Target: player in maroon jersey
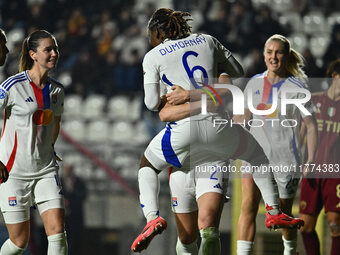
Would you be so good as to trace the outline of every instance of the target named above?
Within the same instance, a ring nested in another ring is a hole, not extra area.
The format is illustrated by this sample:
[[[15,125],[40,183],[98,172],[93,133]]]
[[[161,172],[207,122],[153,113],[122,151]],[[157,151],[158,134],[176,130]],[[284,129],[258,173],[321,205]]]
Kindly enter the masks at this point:
[[[316,160],[316,165],[310,178],[304,178],[301,183],[300,202],[300,218],[304,220],[305,224],[301,231],[304,244],[307,255],[315,255],[320,254],[320,246],[318,237],[315,228],[318,216],[324,205],[331,233],[332,239],[331,255],[340,254],[340,164],[340,72],[340,58],[329,65],[327,72],[327,76],[332,78],[331,86],[327,91],[316,93],[312,95],[312,101],[317,108],[316,117],[318,125],[319,137],[319,145]]]

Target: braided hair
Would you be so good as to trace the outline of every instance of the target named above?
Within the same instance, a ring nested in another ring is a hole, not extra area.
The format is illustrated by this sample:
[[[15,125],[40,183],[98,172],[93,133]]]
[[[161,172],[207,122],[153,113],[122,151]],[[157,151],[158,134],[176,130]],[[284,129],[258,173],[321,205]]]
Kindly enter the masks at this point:
[[[187,22],[193,19],[184,17],[191,16],[188,12],[175,11],[171,9],[167,8],[160,8],[154,12],[152,16],[149,21],[148,26],[149,31],[156,29],[161,30],[164,34],[165,39],[169,39],[174,40],[184,38],[190,35],[191,31],[191,26],[189,26]]]

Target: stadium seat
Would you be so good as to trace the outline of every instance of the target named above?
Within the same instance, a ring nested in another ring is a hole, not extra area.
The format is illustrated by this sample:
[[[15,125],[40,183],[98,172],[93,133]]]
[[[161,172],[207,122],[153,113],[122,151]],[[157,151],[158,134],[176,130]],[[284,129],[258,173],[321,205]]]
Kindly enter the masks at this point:
[[[279,23],[285,27],[287,27],[287,26],[291,28],[293,32],[300,32],[303,30],[301,17],[300,16],[298,13],[294,12],[285,12],[281,14],[278,19]]]
[[[255,8],[257,8],[263,5],[267,5],[270,6],[272,0],[252,0],[252,3]]]
[[[340,12],[334,12],[330,14],[327,18],[327,23],[326,21],[327,27],[326,25],[327,29],[326,32],[331,32],[334,25],[335,24],[340,24]]]
[[[272,10],[273,10],[278,13],[284,13],[290,11],[292,7],[292,1],[290,0],[272,0],[271,6]]]
[[[73,118],[81,117],[83,105],[83,101],[80,95],[73,94],[75,95],[69,95],[65,97],[64,102],[64,112],[63,117],[68,118]]]
[[[19,43],[21,44],[25,37],[25,30],[22,28],[14,28],[6,32],[7,40],[7,46],[10,51],[11,51],[13,46],[15,43]]]
[[[310,48],[313,55],[317,58],[321,58],[324,54],[330,42],[330,39],[329,34],[318,34],[320,35],[313,36],[310,40]]]
[[[319,32],[323,32],[325,28],[325,18],[322,12],[318,11],[314,11],[310,12],[303,17],[303,29],[307,34],[312,35]]]
[[[301,33],[295,33],[288,37],[291,43],[291,47],[295,49],[296,50],[301,53],[309,46],[309,42],[305,34]]]
[[[134,137],[138,134],[134,127],[130,122],[124,121],[118,121],[113,123],[110,132],[110,140],[113,142],[133,144],[134,142]]]
[[[124,95],[117,95],[119,96],[115,96],[109,99],[108,106],[108,117],[115,120],[130,118],[129,117],[131,105],[130,101],[128,97]]]
[[[69,135],[74,139],[78,141],[83,141],[87,135],[86,125],[83,120],[79,120],[73,119],[75,120],[67,120],[63,121],[62,126],[63,131]]]
[[[65,72],[60,73],[57,78],[57,79],[64,87],[68,87],[69,86],[72,84],[72,77],[71,72],[67,71],[63,71]]]
[[[92,120],[88,125],[87,134],[87,141],[92,142],[103,143],[101,142],[109,141],[109,124],[107,120],[103,119],[94,119],[96,120]]]
[[[104,112],[104,109],[106,105],[106,99],[104,95],[91,94],[86,98],[84,102],[83,115],[86,119],[97,119],[103,116]]]

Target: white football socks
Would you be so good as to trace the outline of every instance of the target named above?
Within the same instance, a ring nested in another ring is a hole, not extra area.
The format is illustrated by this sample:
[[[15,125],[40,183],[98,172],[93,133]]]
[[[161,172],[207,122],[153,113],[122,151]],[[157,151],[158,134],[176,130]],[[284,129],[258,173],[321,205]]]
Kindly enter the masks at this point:
[[[196,240],[190,244],[183,244],[180,240],[179,238],[178,238],[176,246],[176,254],[179,255],[198,255],[198,251],[197,242]]]
[[[237,240],[237,255],[250,255],[251,253],[254,242],[250,241],[241,240]]]
[[[66,237],[66,232],[64,232],[62,233],[55,234],[47,237],[48,241],[48,250],[47,255],[67,255],[68,253],[68,247]]]
[[[140,203],[142,207],[143,212],[148,222],[158,217],[159,211],[159,193],[160,185],[158,175],[152,168],[148,167],[144,167],[139,170],[138,175],[138,179],[140,195]]]
[[[286,240],[282,234],[283,245],[284,247],[284,251],[283,255],[296,255],[297,239],[298,238],[296,238],[292,240]]]
[[[10,239],[7,239],[3,244],[0,251],[0,255],[20,255],[24,253],[25,249],[17,247]]]
[[[219,254],[221,253],[220,234],[218,229],[214,227],[207,227],[209,228],[202,229],[200,230],[201,242],[199,251],[199,255],[212,255]]]
[[[274,176],[271,170],[270,171],[268,165],[264,165],[266,166],[261,166],[258,170],[253,172],[253,179],[260,191],[263,199],[266,205],[267,205],[272,208],[268,211],[271,215],[275,215],[280,212],[279,205],[280,204],[279,193],[276,181],[275,182]]]

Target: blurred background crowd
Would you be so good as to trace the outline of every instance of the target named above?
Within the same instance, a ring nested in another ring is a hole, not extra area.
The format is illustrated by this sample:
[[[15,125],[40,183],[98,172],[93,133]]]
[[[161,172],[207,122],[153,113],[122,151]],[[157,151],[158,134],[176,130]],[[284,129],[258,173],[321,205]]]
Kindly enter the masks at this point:
[[[154,11],[161,6],[191,12],[193,20],[191,23],[193,32],[207,33],[215,37],[233,53],[245,69],[246,77],[250,77],[265,70],[263,59],[263,46],[267,38],[276,33],[283,34],[291,40],[292,46],[306,58],[305,71],[309,77],[323,77],[327,64],[340,57],[340,1],[336,0],[154,0],[133,0],[0,0],[0,27],[6,31],[10,53],[5,66],[0,69],[0,81],[18,72],[18,64],[23,40],[28,34],[36,29],[45,29],[54,34],[59,44],[60,58],[58,66],[53,72],[54,77],[64,85],[66,90],[65,109],[62,126],[65,134],[61,136],[55,148],[64,160],[61,164],[65,186],[66,206],[70,208],[67,222],[71,227],[69,238],[77,245],[70,249],[70,254],[104,254],[108,251],[115,251],[111,254],[128,254],[129,247],[138,230],[144,223],[136,198],[138,161],[145,145],[162,126],[156,115],[151,113],[144,108],[142,97],[143,83],[142,61],[145,54],[150,48],[147,37],[147,22]],[[167,233],[144,254],[173,254],[176,240],[176,231],[169,226]],[[24,254],[44,254],[44,246],[39,234],[42,229],[38,227],[33,231],[30,249]],[[232,221],[238,218],[229,216],[222,219],[222,239],[224,252],[228,250]],[[310,86],[311,91],[327,90],[327,83],[317,82]],[[163,191],[165,205],[169,199],[165,185]],[[3,226],[0,230],[0,238],[6,234]],[[228,214],[232,211],[228,206],[224,212]],[[162,181],[167,182],[166,173]],[[76,246],[81,246],[82,250],[76,250]],[[165,209],[170,213],[168,205]],[[272,251],[267,254],[277,254]],[[262,249],[261,254],[266,254]]]

